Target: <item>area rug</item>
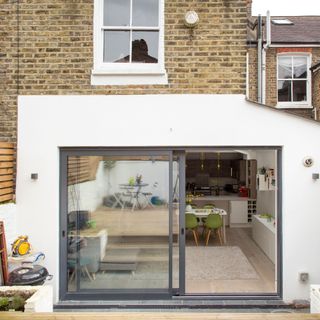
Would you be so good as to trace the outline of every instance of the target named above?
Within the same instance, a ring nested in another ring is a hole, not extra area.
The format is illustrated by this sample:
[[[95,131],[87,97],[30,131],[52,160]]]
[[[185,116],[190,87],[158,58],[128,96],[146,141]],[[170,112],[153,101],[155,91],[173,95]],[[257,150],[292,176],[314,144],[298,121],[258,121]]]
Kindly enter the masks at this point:
[[[259,277],[255,270],[240,248],[236,246],[214,247],[186,247],[186,279],[193,280],[236,280],[259,279]]]

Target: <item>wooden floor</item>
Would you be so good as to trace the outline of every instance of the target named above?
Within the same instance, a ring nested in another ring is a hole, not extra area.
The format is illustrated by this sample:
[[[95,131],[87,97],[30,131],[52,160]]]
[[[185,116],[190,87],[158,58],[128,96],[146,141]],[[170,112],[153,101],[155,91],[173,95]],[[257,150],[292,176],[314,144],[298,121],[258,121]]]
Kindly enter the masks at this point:
[[[169,236],[169,211],[166,205],[154,208],[148,208],[141,210],[136,210],[132,211],[129,207],[123,210],[119,209],[112,209],[105,207],[101,207],[92,213],[90,219],[96,221],[96,229],[102,229],[107,228],[108,232],[108,236]],[[178,214],[173,214],[173,229],[174,233],[178,233]]]
[[[275,280],[275,266],[254,242],[251,237],[251,228],[227,228],[227,241],[226,246],[239,246],[259,276],[259,279],[233,280],[196,281],[194,282],[189,280],[186,284],[186,292],[189,293],[263,293],[273,293],[276,291]],[[218,239],[217,238],[209,241],[209,245],[214,246],[220,246]],[[190,235],[188,235],[186,243],[189,245],[194,245],[194,241]],[[203,245],[204,239],[199,245]]]
[[[124,210],[102,207],[92,213],[91,219],[96,221],[96,230],[107,229],[108,235],[108,255],[111,254],[110,250],[117,252],[130,249],[143,252],[143,248],[151,250],[144,250],[145,254],[140,253],[137,257],[137,262],[149,261],[151,262],[167,260],[169,222],[169,218],[168,208],[164,207],[148,208],[141,210],[137,210],[131,211],[130,207]],[[227,241],[226,246],[238,246],[247,258],[255,270],[259,277],[258,279],[218,280],[190,280],[186,281],[186,293],[191,294],[208,294],[231,293],[273,293],[276,291],[275,278],[275,269],[274,265],[254,242],[251,236],[251,228],[227,228]],[[186,245],[191,246],[195,245],[192,234],[188,234],[186,240]],[[177,220],[179,216],[174,213],[174,230],[176,235],[179,229]],[[218,239],[211,238],[208,246],[220,246]],[[174,264],[177,264],[178,257],[174,254]],[[204,246],[204,240],[200,239],[199,246]],[[164,257],[159,253],[163,251]],[[124,275],[124,281],[128,281]]]
[[[307,320],[320,319],[320,314],[310,314],[292,313],[288,314],[282,313],[275,314],[257,313],[203,313],[192,312],[188,313],[172,312],[122,312],[116,313],[112,312],[104,313],[103,312],[99,313],[53,313],[41,314],[35,313],[31,314],[18,312],[12,313],[2,312],[0,315],[0,319],[11,320],[29,319],[36,320],[112,320],[287,320]]]

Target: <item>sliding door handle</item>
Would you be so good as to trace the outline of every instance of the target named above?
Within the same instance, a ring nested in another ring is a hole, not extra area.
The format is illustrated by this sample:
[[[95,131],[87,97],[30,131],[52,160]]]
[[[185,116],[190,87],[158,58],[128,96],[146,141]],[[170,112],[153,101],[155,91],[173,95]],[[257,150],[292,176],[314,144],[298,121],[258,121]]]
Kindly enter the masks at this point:
[[[183,228],[181,228],[181,235],[184,235],[185,229]]]

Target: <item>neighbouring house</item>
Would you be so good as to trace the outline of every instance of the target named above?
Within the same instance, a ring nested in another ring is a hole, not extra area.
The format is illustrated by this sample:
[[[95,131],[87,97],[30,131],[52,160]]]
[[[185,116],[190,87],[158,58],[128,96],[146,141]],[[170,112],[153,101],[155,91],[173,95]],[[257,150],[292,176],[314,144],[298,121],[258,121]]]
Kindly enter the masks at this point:
[[[249,75],[248,80],[248,94],[250,99],[281,109],[298,114],[302,116],[318,120],[319,106],[319,77],[317,74],[317,66],[320,60],[320,16],[288,16],[280,17],[268,16],[266,17],[251,17],[248,21],[248,59],[249,67],[248,71]]]
[[[260,304],[288,302],[309,297],[309,284],[320,282],[318,246],[320,218],[318,214],[320,185],[319,122],[272,108],[273,103],[255,104],[254,85],[250,84],[250,100],[246,98],[248,74],[257,64],[249,63],[255,49],[247,45],[247,27],[251,4],[249,0],[210,0],[205,2],[152,0],[84,0],[76,2],[58,1],[42,4],[34,1],[7,3],[1,13],[3,49],[0,56],[2,84],[0,138],[17,144],[16,204],[10,214],[6,213],[6,224],[13,224],[10,233],[27,234],[34,248],[46,253],[45,265],[53,275],[54,303],[59,307],[144,305],[144,300],[160,301],[161,305],[189,306],[200,300],[203,305],[218,299],[256,300]]]

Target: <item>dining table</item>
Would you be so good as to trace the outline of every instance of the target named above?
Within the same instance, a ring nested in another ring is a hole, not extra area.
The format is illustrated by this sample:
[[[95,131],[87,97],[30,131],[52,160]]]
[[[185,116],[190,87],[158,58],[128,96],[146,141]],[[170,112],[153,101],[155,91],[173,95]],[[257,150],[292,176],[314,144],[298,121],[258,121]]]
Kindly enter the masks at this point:
[[[198,217],[199,218],[204,218],[208,216],[210,214],[219,214],[222,218],[222,222],[223,222],[222,226],[223,236],[223,242],[225,245],[227,240],[226,235],[226,221],[225,221],[227,214],[226,210],[218,208],[207,209],[195,208],[197,209],[192,209],[186,210],[185,214],[186,213],[191,213]]]
[[[143,208],[142,203],[139,202],[139,197],[142,196],[147,200],[146,196],[143,194],[142,189],[143,188],[148,186],[150,184],[146,183],[137,183],[131,184],[127,183],[123,183],[119,185],[121,189],[124,189],[127,195],[130,195],[130,202],[134,202],[132,204],[132,210],[133,212],[135,208]],[[125,201],[121,201],[123,202],[122,209],[124,209],[125,205]]]

